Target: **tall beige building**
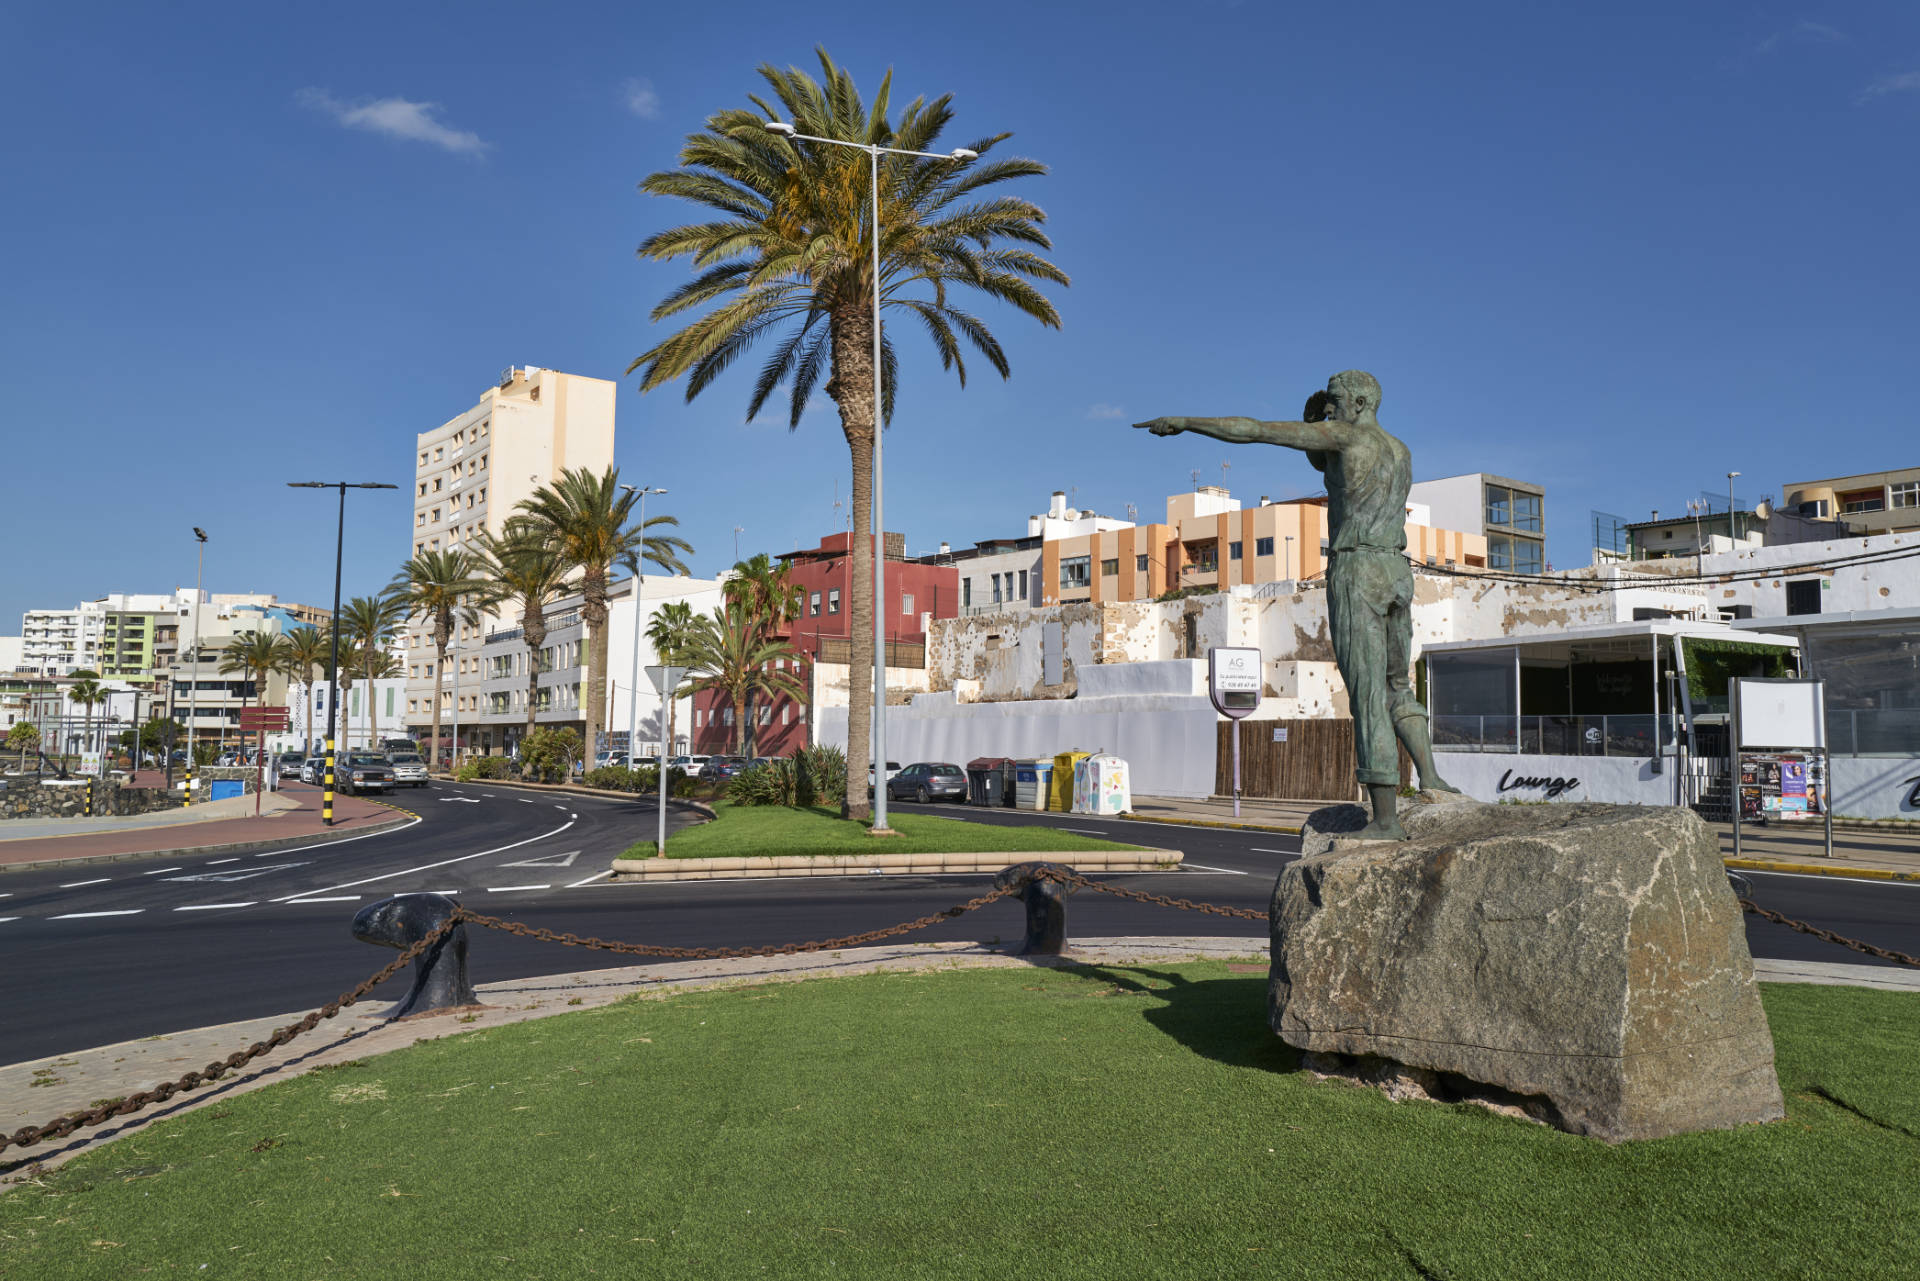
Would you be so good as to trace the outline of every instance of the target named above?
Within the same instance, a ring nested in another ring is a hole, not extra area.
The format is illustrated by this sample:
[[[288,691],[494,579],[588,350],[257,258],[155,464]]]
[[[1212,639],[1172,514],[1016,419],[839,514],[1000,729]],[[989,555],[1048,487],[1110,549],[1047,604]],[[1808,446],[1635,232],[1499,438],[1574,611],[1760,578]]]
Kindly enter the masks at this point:
[[[414,518],[410,554],[473,548],[482,532],[498,536],[521,502],[569,468],[586,468],[598,473],[614,463],[616,382],[533,367],[506,369],[497,385],[484,391],[475,406],[417,438]],[[477,715],[481,696],[481,649],[488,631],[513,623],[484,615],[477,627],[458,627],[443,671],[436,672],[432,633],[423,620],[413,620],[405,637],[407,727],[423,741],[430,731],[434,696],[440,697],[443,741],[449,738],[456,714]]]

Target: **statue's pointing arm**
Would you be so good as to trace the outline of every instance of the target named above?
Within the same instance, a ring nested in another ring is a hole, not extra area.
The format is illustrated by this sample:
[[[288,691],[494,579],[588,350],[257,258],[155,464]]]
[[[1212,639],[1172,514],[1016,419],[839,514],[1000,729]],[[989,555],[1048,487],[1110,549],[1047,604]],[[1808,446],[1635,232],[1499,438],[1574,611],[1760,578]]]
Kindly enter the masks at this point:
[[[1265,443],[1309,451],[1332,453],[1340,451],[1344,442],[1334,426],[1324,422],[1262,421],[1244,417],[1196,418],[1170,417],[1134,424],[1157,435],[1171,435],[1186,431],[1208,436],[1231,443]]]

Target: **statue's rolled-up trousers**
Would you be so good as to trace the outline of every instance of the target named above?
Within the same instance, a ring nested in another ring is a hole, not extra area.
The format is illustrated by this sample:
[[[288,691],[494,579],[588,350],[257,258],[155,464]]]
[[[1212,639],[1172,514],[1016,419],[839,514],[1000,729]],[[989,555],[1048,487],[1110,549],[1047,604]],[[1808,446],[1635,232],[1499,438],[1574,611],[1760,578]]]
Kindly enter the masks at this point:
[[[1403,720],[1420,722],[1403,728],[1424,738],[1425,711],[1414,695],[1409,677],[1412,630],[1413,579],[1405,555],[1398,550],[1366,547],[1331,551],[1328,578],[1330,627],[1337,664],[1348,691],[1355,732],[1358,781],[1364,785],[1399,785],[1398,731]]]

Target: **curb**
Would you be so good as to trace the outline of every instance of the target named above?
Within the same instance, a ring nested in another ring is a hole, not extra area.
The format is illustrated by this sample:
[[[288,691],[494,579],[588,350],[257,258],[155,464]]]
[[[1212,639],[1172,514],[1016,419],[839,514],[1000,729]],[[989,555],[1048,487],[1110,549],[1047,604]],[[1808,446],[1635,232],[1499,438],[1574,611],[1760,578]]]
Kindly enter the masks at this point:
[[[1862,868],[1845,865],[1797,863],[1759,859],[1727,857],[1723,859],[1725,866],[1734,869],[1828,877],[1908,883],[1920,883],[1920,872],[1904,872],[1887,869]]]
[[[1176,866],[1184,859],[1181,850],[1144,849],[1132,851],[1011,851],[899,854],[749,857],[740,856],[704,859],[616,859],[612,864],[613,880],[626,883],[693,880],[778,879],[826,876],[997,872],[1016,863],[1046,861],[1066,863],[1078,871],[1118,872],[1160,870]]]
[[[1230,821],[1150,816],[1130,811],[1123,815],[1114,815],[1133,821],[1222,829],[1278,833],[1299,836],[1302,830],[1300,826],[1277,825]]]
[[[650,809],[657,809],[658,794],[634,793],[592,788],[574,784],[536,784],[519,781],[475,779],[461,785],[468,786],[496,786],[529,790],[545,794],[567,794],[612,801],[623,801],[646,804]],[[668,807],[690,809],[709,819],[715,818],[714,810],[706,803],[684,798],[668,797]]]
[[[392,831],[420,818],[409,811],[399,810],[408,817],[385,820],[365,828],[336,832],[322,832],[303,836],[143,851],[131,851],[113,854],[76,856],[67,858],[0,864],[0,876],[17,871],[132,861],[140,859],[182,856],[239,850],[267,850],[337,842]]]

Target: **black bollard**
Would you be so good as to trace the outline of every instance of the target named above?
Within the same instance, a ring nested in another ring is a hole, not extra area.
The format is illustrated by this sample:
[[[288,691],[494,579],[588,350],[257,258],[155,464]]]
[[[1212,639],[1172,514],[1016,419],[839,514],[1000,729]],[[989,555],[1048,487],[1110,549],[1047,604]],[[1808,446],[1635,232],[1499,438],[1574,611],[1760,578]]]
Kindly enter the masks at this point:
[[[1018,887],[1026,912],[1026,935],[1017,955],[1062,955],[1066,952],[1065,884],[1037,875],[1043,870],[1072,875],[1072,869],[1056,863],[1033,861],[1010,866],[995,875],[994,888]]]
[[[415,959],[413,986],[390,1017],[396,1018],[479,1003],[467,973],[467,933],[462,922]],[[404,950],[435,930],[451,916],[457,905],[448,897],[435,894],[403,894],[369,905],[355,914],[351,932],[359,941]]]

